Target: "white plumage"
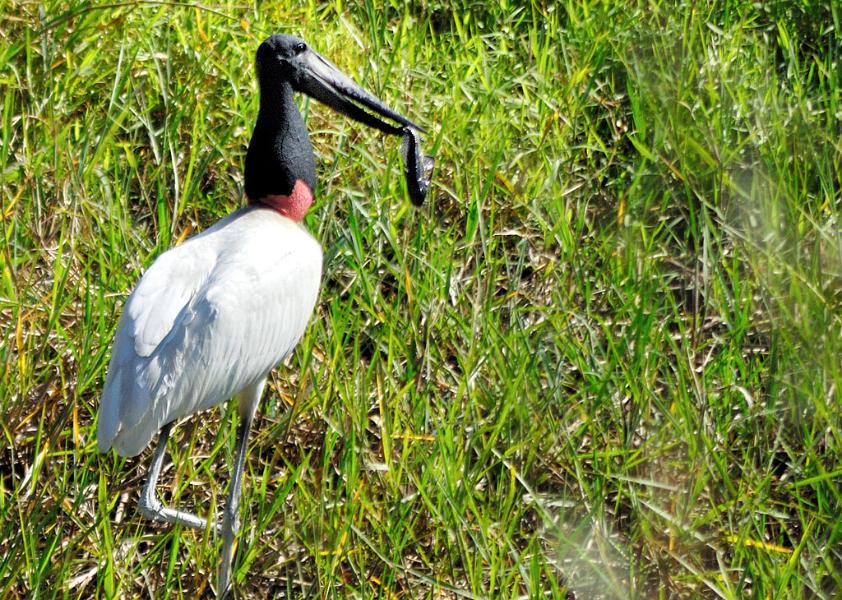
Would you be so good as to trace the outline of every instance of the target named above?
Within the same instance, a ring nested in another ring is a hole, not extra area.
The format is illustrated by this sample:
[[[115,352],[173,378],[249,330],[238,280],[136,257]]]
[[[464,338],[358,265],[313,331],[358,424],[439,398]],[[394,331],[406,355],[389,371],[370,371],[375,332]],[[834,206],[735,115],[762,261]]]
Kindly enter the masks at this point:
[[[136,456],[159,434],[145,484],[138,501],[139,512],[156,521],[218,531],[223,539],[217,593],[222,598],[230,592],[249,433],[268,373],[290,353],[303,334],[317,298],[323,257],[319,246],[300,224],[314,200],[316,176],[315,159],[305,123],[292,97],[298,90],[346,115],[383,132],[408,138],[405,172],[413,202],[422,202],[430,183],[414,130],[423,130],[360,87],[298,37],[279,34],[262,41],[255,55],[261,102],[245,158],[244,189],[250,205],[157,258],[126,302],[117,330],[102,397],[97,428],[98,448],[103,453],[113,448],[122,456]],[[222,523],[162,504],[156,490],[172,425],[178,419],[215,406],[237,395],[239,401],[235,459]],[[396,121],[397,127],[378,117]]]
[[[302,226],[271,209],[251,206],[233,213],[209,229],[161,255],[146,272],[127,301],[115,337],[114,347],[103,393],[97,432],[99,451],[104,452],[113,447],[122,457],[139,455],[164,424],[224,402],[246,388],[257,385],[292,351],[304,332],[318,294],[322,260],[321,246]]]

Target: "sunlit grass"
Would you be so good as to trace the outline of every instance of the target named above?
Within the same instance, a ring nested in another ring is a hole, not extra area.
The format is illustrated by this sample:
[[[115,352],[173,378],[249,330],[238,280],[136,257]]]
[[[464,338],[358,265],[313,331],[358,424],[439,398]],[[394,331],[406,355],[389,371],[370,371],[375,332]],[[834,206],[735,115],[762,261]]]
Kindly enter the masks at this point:
[[[837,597],[842,591],[842,309],[840,11],[834,4],[642,1],[633,6],[588,0],[522,3],[304,4],[290,9],[221,4],[213,10],[150,2],[105,6],[4,2],[0,18],[1,139],[0,228],[0,596],[198,597],[214,580],[220,543],[211,533],[157,526],[137,516],[135,505],[149,456],[128,460],[96,453],[94,426],[110,343],[125,296],[156,255],[243,204],[242,163],[257,107],[252,54],[270,32],[295,32],[390,105],[430,129],[424,148],[438,157],[430,202],[418,211],[407,201],[396,143],[300,98],[318,156],[320,189],[306,223],[326,251],[318,311],[293,357],[273,375],[251,440],[235,579],[244,597],[481,598]],[[202,514],[220,511],[230,476],[236,415],[226,407],[183,422],[174,432],[160,490],[167,500]]]

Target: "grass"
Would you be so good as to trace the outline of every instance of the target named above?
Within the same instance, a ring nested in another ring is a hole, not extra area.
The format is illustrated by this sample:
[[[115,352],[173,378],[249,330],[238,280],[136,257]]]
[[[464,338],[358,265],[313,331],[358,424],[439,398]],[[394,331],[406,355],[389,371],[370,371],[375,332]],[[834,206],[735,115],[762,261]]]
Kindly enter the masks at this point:
[[[126,295],[154,256],[242,204],[242,164],[257,106],[252,54],[265,35],[295,31],[375,94],[430,129],[425,145],[438,159],[430,203],[416,211],[406,199],[396,143],[301,98],[318,156],[320,190],[306,223],[326,251],[323,286],[316,314],[293,357],[273,374],[251,441],[235,579],[242,596],[398,598],[834,598],[842,594],[842,332],[842,84],[842,12],[836,3],[663,0],[535,2],[300,3],[291,9],[223,2],[211,9],[160,2],[76,3],[1,1],[0,76],[3,87],[0,203],[0,597],[196,597],[211,591],[220,543],[211,533],[156,526],[134,510],[149,454],[128,460],[96,453],[95,420],[113,332]],[[221,511],[232,459],[236,415],[226,406],[177,427],[160,489],[166,500],[203,514]]]

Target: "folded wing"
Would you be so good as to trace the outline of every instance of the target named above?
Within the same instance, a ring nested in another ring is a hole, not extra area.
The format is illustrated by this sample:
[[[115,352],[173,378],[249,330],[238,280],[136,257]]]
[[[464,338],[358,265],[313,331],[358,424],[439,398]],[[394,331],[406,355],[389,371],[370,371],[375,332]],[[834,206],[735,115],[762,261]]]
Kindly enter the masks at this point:
[[[241,237],[235,227],[212,236],[198,237],[162,255],[148,270],[128,300],[117,331],[102,400],[97,432],[99,450],[104,452],[113,446],[121,456],[132,456],[140,453],[159,429],[168,422],[217,405],[262,378],[291,352],[303,333],[317,297],[321,268],[321,251],[313,238],[299,227],[290,228],[284,223],[281,231],[249,231],[250,238]]]

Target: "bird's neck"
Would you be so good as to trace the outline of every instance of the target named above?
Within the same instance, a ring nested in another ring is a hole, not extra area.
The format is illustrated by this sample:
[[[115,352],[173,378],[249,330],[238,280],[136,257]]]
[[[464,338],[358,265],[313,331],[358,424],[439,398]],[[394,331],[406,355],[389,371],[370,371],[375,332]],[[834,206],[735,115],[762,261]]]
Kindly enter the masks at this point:
[[[313,151],[304,121],[294,101],[292,88],[288,81],[262,81],[260,85],[260,110],[245,160],[245,190],[250,204],[265,205],[296,221],[301,221],[312,203],[315,186],[315,164]]]

